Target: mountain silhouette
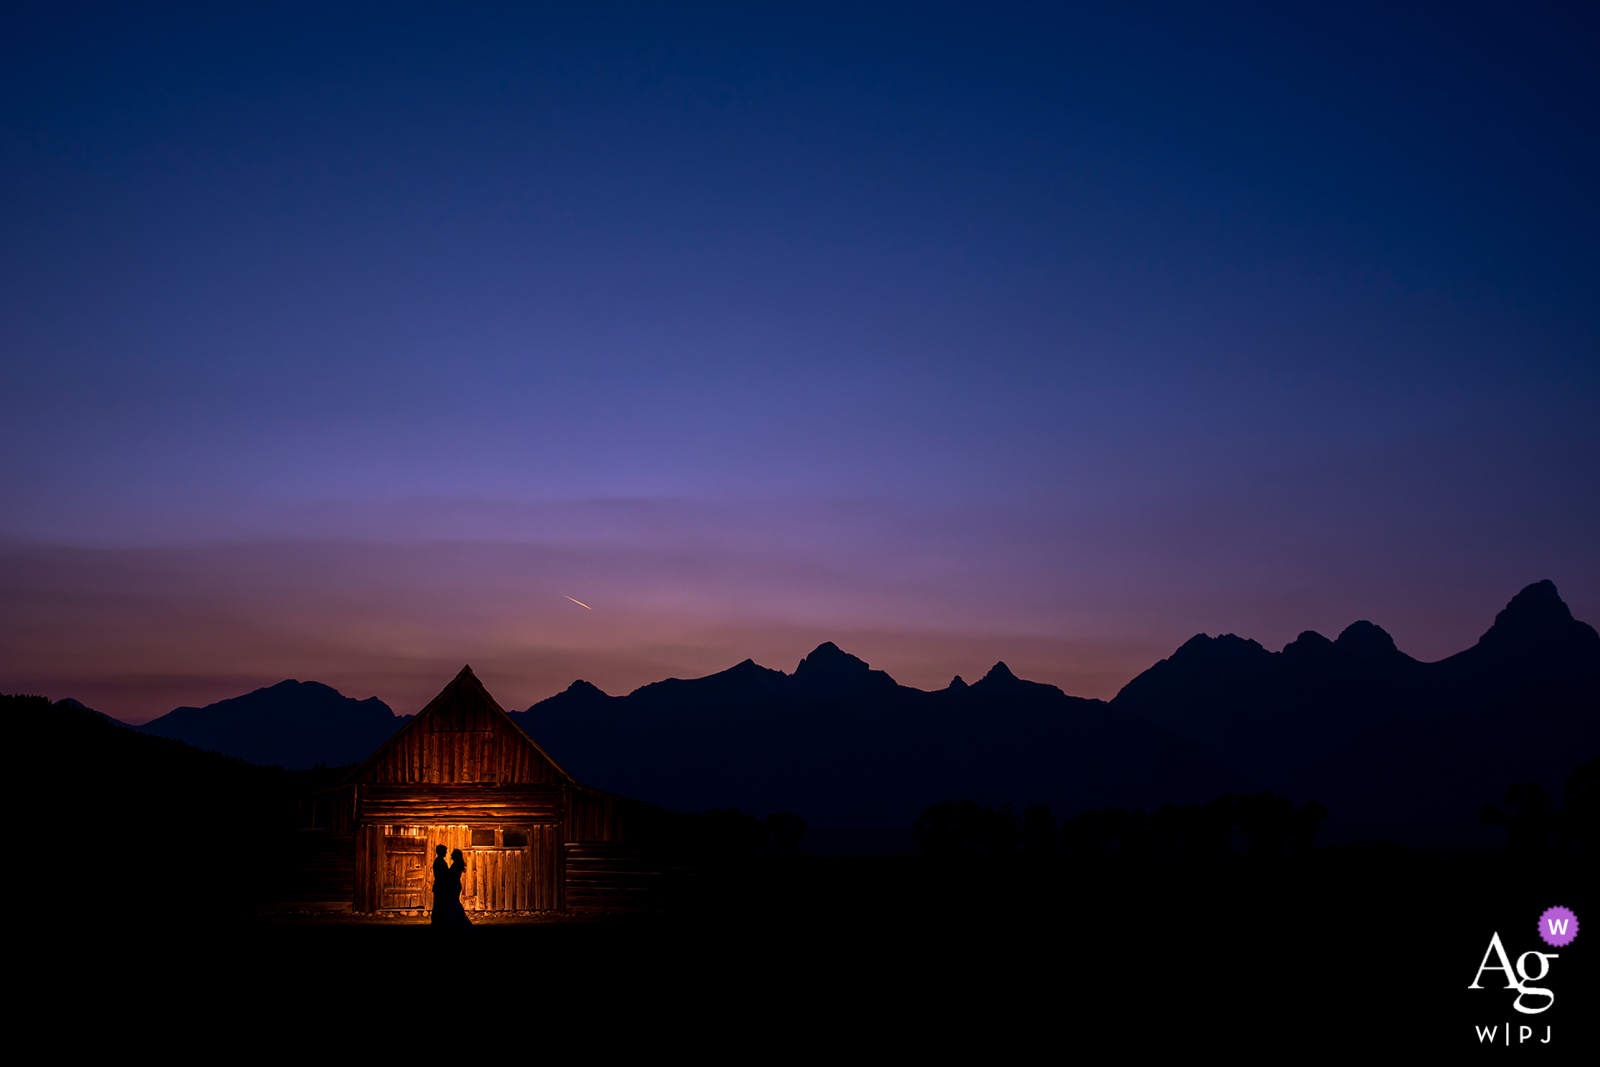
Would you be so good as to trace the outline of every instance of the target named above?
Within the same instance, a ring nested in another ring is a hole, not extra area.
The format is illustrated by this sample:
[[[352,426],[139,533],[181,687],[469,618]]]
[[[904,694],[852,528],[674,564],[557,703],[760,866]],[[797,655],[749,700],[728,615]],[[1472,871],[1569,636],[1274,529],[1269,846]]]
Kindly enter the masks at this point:
[[[333,767],[353,763],[365,758],[412,716],[396,716],[387,704],[375,697],[359,700],[341,695],[336,689],[320,683],[288,680],[200,708],[184,706],[137,727],[141,732],[180,740],[197,748],[218,752],[260,765],[302,769],[322,763]]]
[[[1574,618],[1552,583],[1544,580],[1519,591],[1473,647],[1438,662],[1422,663],[1399,650],[1389,634],[1369,620],[1352,623],[1333,640],[1308,630],[1276,653],[1240,635],[1196,636],[1127,684],[1110,702],[1072,697],[1053,686],[1020,679],[1001,661],[971,685],[959,677],[933,693],[906,686],[828,641],[786,673],[747,660],[706,678],[662,680],[615,697],[584,680],[512,716],[571,773],[603,789],[685,811],[737,806],[752,812],[799,811],[816,828],[904,830],[927,803],[969,797],[983,804],[1048,804],[1062,815],[1087,808],[1203,801],[1230,791],[1274,790],[1298,801],[1316,798],[1331,810],[1330,837],[1387,837],[1412,844],[1470,846],[1484,843],[1476,816],[1515,782],[1536,782],[1557,790],[1575,766],[1600,754],[1600,634]],[[353,763],[371,753],[405,721],[375,697],[357,702],[322,684],[292,680],[202,708],[180,708],[138,729],[260,764],[296,768]]]
[[[613,698],[585,680],[513,717],[574,775],[596,786],[684,811],[736,805],[750,811],[798,811],[815,827],[844,829],[908,827],[922,807],[937,800],[970,797],[985,803],[1046,803],[1060,811],[1107,804],[1147,805],[1204,799],[1248,785],[1245,778],[1176,733],[1100,701],[1069,697],[1054,686],[1020,680],[1001,662],[971,687],[957,677],[948,688],[931,693],[902,685],[830,642],[818,646],[789,674],[747,661],[702,679],[668,679]]]
[[[1333,641],[1308,630],[1277,654],[1235,635],[1197,636],[1122,688],[1110,705],[1137,713],[1193,740],[1265,787],[1299,798],[1316,797],[1333,811],[1330,833],[1347,836],[1387,836],[1420,844],[1477,844],[1476,812],[1513,782],[1532,781],[1558,786],[1577,763],[1600,754],[1600,634],[1573,617],[1551,581],[1541,581],[1519,591],[1475,646],[1438,662],[1422,663],[1398,650],[1389,634],[1370,622],[1354,622]]]

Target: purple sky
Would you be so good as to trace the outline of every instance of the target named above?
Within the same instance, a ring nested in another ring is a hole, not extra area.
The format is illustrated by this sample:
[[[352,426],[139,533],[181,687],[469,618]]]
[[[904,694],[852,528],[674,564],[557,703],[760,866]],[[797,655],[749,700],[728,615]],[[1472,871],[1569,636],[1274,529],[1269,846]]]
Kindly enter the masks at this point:
[[[1195,632],[1238,632],[1271,646],[1368,617],[1427,660],[1467,647],[1526,582],[1552,578],[1580,618],[1600,622],[1600,161],[1596,15],[1578,7],[1355,7],[1291,18],[1276,5],[1119,5],[1117,15],[1022,8],[813,6],[777,17],[748,9],[305,7],[220,11],[59,5],[0,13],[0,382],[0,690],[72,696],[133,721],[297,676],[414,710],[469,661],[506,705],[522,707],[584,676],[611,692],[754,659],[785,670],[826,639],[923,688],[979,674],[996,660],[1080,695],[1105,696]]]

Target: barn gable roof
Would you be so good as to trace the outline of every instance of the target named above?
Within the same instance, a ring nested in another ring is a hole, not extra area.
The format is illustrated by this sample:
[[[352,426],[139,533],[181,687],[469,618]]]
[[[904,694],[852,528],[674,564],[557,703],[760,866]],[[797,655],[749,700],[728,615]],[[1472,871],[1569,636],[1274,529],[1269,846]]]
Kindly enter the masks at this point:
[[[467,664],[433,700],[350,773],[350,782],[477,782],[485,784],[553,784],[576,781],[506,713]]]

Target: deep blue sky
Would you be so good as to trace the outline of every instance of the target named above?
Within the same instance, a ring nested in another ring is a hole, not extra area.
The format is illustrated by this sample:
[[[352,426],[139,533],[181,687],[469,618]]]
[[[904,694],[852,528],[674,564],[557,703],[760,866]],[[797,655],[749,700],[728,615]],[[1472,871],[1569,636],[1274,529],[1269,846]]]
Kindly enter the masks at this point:
[[[1301,629],[1374,618],[1423,659],[1464,648],[1523,583],[1551,577],[1581,617],[1600,617],[1600,262],[1600,40],[1593,6],[1338,6],[1307,14],[1269,5],[801,8],[780,15],[744,8],[255,7],[45,6],[0,15],[0,369],[4,385],[0,683],[93,694],[135,716],[293,674],[406,703],[467,658],[520,706],[583,674],[613,690],[756,656],[782,668],[830,636],[916,685],[997,659],[1085,695],[1105,695],[1194,631],[1237,630],[1277,648]],[[585,599],[610,621],[570,617],[561,593]]]

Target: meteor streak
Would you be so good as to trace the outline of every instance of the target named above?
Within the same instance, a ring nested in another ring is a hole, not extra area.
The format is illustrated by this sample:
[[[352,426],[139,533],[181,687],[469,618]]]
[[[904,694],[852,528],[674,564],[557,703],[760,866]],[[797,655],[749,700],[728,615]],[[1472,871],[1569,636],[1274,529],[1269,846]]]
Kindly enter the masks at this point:
[[[593,610],[590,606],[569,596],[564,596],[564,598],[588,610]]]

